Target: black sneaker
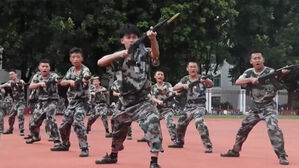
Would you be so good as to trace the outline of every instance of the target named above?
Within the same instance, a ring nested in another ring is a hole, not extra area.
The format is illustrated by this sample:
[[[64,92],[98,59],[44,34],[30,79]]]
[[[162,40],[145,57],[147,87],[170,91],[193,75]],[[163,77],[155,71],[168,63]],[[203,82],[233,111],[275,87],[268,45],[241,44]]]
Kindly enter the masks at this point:
[[[144,137],[142,138],[137,140],[137,142],[147,142],[147,141]]]
[[[107,152],[106,155],[102,158],[98,160],[95,161],[96,164],[112,164],[117,163],[117,157],[113,158],[112,158],[110,154],[109,156]]]
[[[239,157],[240,156],[239,152],[237,152],[233,150],[228,150],[228,152],[220,154],[222,158],[223,157]]]
[[[286,156],[280,156],[279,159],[279,163],[282,165],[289,165],[289,163],[287,159],[286,160]]]
[[[18,135],[23,136],[26,134],[24,134],[24,130],[20,131],[20,134]]]
[[[59,144],[60,145],[55,145],[54,147],[49,150],[53,151],[69,151],[69,147],[71,147],[69,145]]]
[[[132,140],[132,136],[129,136],[128,134],[127,139],[128,140]]]
[[[91,131],[91,127],[89,126],[87,126],[86,130],[87,134]]]
[[[212,147],[208,147],[207,149],[206,147],[205,153],[212,153],[213,151],[212,152]]]
[[[150,168],[162,168],[156,163],[151,163],[150,166]]]
[[[89,156],[89,152],[88,148],[84,148],[83,150],[82,148],[80,155],[78,156],[83,157],[88,157]]]
[[[37,137],[33,137],[31,138],[26,140],[26,144],[32,144],[32,143],[40,141],[42,139],[40,137],[36,138]]]
[[[54,142],[54,138],[50,137],[48,139],[49,142]]]
[[[183,144],[181,143],[175,143],[171,145],[168,145],[168,148],[183,148]]]
[[[24,139],[31,139],[32,137],[32,135],[28,134],[30,135],[25,136]]]
[[[112,133],[106,132],[105,137],[107,138],[111,138],[112,137]]]
[[[13,129],[9,129],[4,132],[2,133],[5,134],[12,134],[13,133]]]

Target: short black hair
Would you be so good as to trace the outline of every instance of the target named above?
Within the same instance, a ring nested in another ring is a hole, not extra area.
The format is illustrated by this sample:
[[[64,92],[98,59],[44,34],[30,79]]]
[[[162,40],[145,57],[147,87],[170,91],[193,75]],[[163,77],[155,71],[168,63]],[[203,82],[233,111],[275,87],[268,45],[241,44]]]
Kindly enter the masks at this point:
[[[252,54],[257,53],[261,53],[261,54],[264,58],[264,55],[262,51],[258,50],[251,50],[249,56],[251,59]]]
[[[16,70],[14,69],[10,69],[9,72],[13,72],[16,73]]]
[[[164,75],[164,71],[160,70],[162,69],[157,69],[155,73],[156,76],[157,72],[162,72]]]
[[[80,53],[83,57],[83,52],[82,48],[76,47],[74,47],[70,49],[69,54],[70,55],[74,53]]]
[[[139,36],[140,33],[139,30],[135,25],[131,24],[126,24],[122,26],[119,30],[119,37],[121,38],[125,35],[134,34],[138,36]]]
[[[187,63],[187,67],[188,67],[190,63],[194,63],[199,67],[198,63],[195,61],[190,61]]]
[[[39,64],[44,63],[50,64],[50,61],[47,59],[43,59],[39,61]]]

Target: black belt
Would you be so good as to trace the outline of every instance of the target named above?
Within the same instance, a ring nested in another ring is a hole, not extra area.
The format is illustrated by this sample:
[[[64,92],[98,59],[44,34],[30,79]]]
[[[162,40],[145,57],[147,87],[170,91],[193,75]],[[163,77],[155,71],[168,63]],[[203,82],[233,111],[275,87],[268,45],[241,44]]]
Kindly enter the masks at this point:
[[[187,103],[190,104],[202,104],[206,102],[206,100],[204,99],[196,99],[192,100],[187,100]]]

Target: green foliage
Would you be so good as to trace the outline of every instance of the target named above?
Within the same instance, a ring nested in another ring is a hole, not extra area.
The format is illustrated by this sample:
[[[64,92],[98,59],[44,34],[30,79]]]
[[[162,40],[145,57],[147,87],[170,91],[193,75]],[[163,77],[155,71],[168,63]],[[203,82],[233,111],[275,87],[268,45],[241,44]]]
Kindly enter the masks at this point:
[[[240,12],[234,25],[234,29],[231,30],[232,40],[231,57],[228,61],[236,66],[232,71],[232,76],[237,77],[246,69],[250,67],[249,63],[245,64],[243,62],[248,62],[250,51],[255,50],[263,51],[266,61],[266,65],[274,68],[278,68],[290,64],[295,63],[299,58],[298,46],[299,26],[298,28],[299,20],[299,2],[291,0],[266,0],[262,1],[258,0],[247,1],[243,0],[237,2],[236,10]]]
[[[236,67],[230,72],[234,79],[250,66],[248,62],[248,52],[254,49],[262,50],[265,55],[267,65],[276,68],[298,61],[299,49],[298,41],[299,29],[299,2],[292,0],[253,0],[249,1],[241,0],[191,0],[129,0],[125,1],[107,0],[60,0],[56,1],[46,0],[2,0],[0,4],[1,11],[0,16],[0,45],[4,47],[4,65],[6,69],[14,68],[22,70],[22,79],[28,80],[32,72],[36,69],[37,63],[41,58],[48,58],[51,62],[52,68],[63,75],[70,65],[68,59],[68,50],[75,45],[84,49],[85,65],[89,66],[92,72],[101,75],[106,72],[104,68],[99,68],[96,64],[97,60],[104,55],[121,49],[117,32],[118,28],[125,23],[132,23],[137,25],[143,33],[147,31],[151,25],[155,25],[161,18],[169,17],[178,12],[182,13],[179,18],[157,34],[160,47],[161,69],[165,72],[167,80],[174,84],[186,73],[185,66],[188,61],[195,60],[200,64],[202,73],[213,70],[211,64],[221,65],[224,59]]]
[[[30,1],[22,0],[15,1],[5,0],[0,2],[0,6],[3,11],[0,15],[1,20],[0,29],[0,44],[5,48],[4,63],[6,69],[15,68],[22,70],[22,77],[27,81],[30,77],[29,73],[35,70],[38,61],[42,58],[47,58],[51,60],[52,68],[63,74],[70,65],[68,62],[68,50],[75,45],[84,49],[85,62],[90,68],[93,73],[104,73],[105,69],[96,67],[96,61],[104,55],[120,49],[119,38],[116,32],[120,26],[125,23],[131,23],[135,24],[140,28],[141,32],[147,31],[150,26],[155,24],[163,17],[169,17],[177,12],[181,12],[180,17],[173,23],[163,31],[159,32],[159,41],[161,53],[161,69],[165,70],[166,75],[171,82],[175,83],[181,76],[185,75],[185,66],[188,60],[196,60],[207,69],[210,69],[209,64],[213,62],[221,63],[224,58],[222,53],[227,53],[228,30],[231,28],[231,23],[237,15],[238,12],[234,9],[236,3],[235,0],[223,1],[225,0],[201,1],[184,1],[130,0],[126,1],[100,0],[79,0],[75,1],[69,0],[52,1],[48,0],[39,1],[35,0]],[[217,54],[217,60],[214,55]],[[176,69],[175,74],[172,72]]]

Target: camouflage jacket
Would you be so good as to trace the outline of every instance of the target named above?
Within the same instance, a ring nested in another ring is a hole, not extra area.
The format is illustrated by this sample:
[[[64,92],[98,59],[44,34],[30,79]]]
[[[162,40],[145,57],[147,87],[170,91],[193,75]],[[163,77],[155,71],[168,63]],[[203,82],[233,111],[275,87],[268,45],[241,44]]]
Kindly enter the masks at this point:
[[[81,71],[79,75],[76,74],[75,69],[74,67],[71,67],[67,72],[63,79],[66,80],[72,80],[77,81],[80,85],[73,87],[69,87],[68,92],[67,90],[67,95],[69,103],[70,106],[74,106],[80,101],[88,102],[90,94],[89,91],[89,83],[84,85],[82,81],[85,74],[91,75],[90,71],[86,66],[82,65],[82,67]]]
[[[16,102],[20,102],[18,101],[24,102],[25,100],[25,82],[23,80],[19,79],[15,82],[11,80],[10,80],[5,84],[10,84],[11,86],[13,100]]]
[[[115,80],[112,85],[111,88],[112,91],[119,93],[119,87],[121,84],[121,82],[119,80]]]
[[[47,78],[42,77],[41,73],[39,72],[33,76],[31,83],[39,83],[43,82],[46,83],[47,86],[44,88],[40,87],[36,89],[37,90],[32,92],[32,96],[36,96],[38,100],[58,100],[59,96],[58,93],[58,89],[56,81],[55,81],[58,76],[56,73],[50,72]]]
[[[9,95],[8,95],[4,98],[3,103],[4,101],[4,106],[6,109],[10,109],[11,108],[13,104],[13,100],[11,96]],[[1,96],[3,96],[2,93]],[[2,98],[1,99],[2,101]]]
[[[274,97],[276,96],[276,92],[278,88],[274,88],[276,87],[272,84],[271,83],[267,84],[254,84],[256,85],[251,84],[243,85],[249,92],[250,95],[253,102],[254,103],[260,104],[263,103],[267,103],[272,102]],[[254,69],[252,68],[246,70],[239,78],[240,79],[249,78],[253,78],[251,77],[257,78],[263,75],[270,73],[274,71],[274,69],[267,67],[265,67],[263,71],[259,73],[256,73]]]
[[[172,86],[171,84],[167,82],[163,82],[162,86],[160,88],[157,83],[152,86],[151,91],[152,96],[153,96],[158,99],[163,101],[168,97],[171,95],[171,91],[169,90],[173,87]]]
[[[90,90],[91,97],[92,99],[91,98],[92,103],[94,103],[98,104],[103,103],[107,104],[107,97],[105,93],[109,92],[108,91],[105,87],[101,86],[98,88],[97,88],[93,85],[91,85]]]
[[[7,97],[4,97],[5,95],[1,90],[0,88],[0,108],[7,108],[5,107],[9,104],[6,104],[5,98]]]
[[[206,101],[206,97],[205,93],[206,89],[205,85],[204,85],[200,82],[196,82],[197,83],[194,85],[190,85],[193,82],[195,82],[190,80],[189,75],[188,75],[186,76],[185,76],[180,80],[178,84],[188,84],[189,86],[189,90],[188,88],[186,95],[187,103],[190,102],[192,103],[194,101],[201,101],[201,103],[204,103]],[[201,77],[199,74],[199,81]]]
[[[111,65],[112,69],[116,72],[116,77],[118,81],[116,84],[120,94],[120,101],[124,106],[128,106],[133,105],[147,98],[149,93],[151,89],[150,74],[150,64],[154,65],[158,65],[158,60],[152,60],[150,56],[151,52],[150,48],[139,48],[129,57],[124,59],[120,58],[112,62]]]

